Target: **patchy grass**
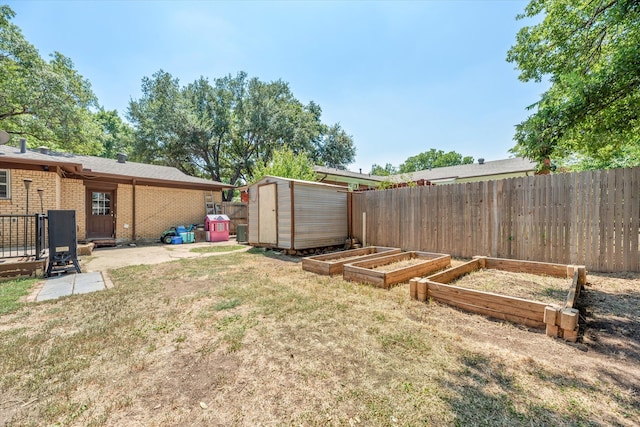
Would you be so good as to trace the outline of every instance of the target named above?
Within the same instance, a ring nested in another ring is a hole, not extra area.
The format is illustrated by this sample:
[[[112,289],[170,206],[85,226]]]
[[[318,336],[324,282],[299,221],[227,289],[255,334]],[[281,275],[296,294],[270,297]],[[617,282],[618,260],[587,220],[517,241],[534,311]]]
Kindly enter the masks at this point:
[[[39,281],[39,279],[23,278],[21,279],[16,279],[5,281],[0,281],[0,315],[11,313],[21,308],[24,304],[21,300],[28,295],[33,285]]]
[[[640,355],[633,350],[639,341],[630,342],[623,356],[584,344],[571,345],[546,337],[544,333],[466,313],[435,303],[420,303],[409,299],[407,284],[384,290],[302,271],[295,259],[261,250],[217,256],[214,263],[191,259],[150,266],[134,266],[111,271],[114,289],[31,305],[0,317],[0,425],[256,425],[260,424],[320,426],[363,425],[637,425],[640,421],[638,394]],[[611,299],[640,293],[640,277],[631,277],[608,291]],[[639,312],[624,317],[631,326],[638,325]],[[608,277],[598,277],[605,289]]]
[[[212,246],[198,247],[190,249],[190,252],[199,253],[208,253],[229,252],[247,248],[246,246],[240,245],[216,245]]]

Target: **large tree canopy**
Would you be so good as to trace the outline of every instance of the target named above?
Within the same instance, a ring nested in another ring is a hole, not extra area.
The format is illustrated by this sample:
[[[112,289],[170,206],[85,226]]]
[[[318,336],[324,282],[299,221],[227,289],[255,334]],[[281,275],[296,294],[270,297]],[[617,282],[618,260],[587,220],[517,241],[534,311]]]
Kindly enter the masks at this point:
[[[469,156],[463,156],[455,151],[445,152],[442,150],[437,150],[432,148],[428,151],[419,154],[408,158],[405,162],[400,165],[399,169],[399,173],[407,173],[441,167],[460,165],[473,163],[474,161],[473,157]]]
[[[321,108],[312,102],[305,106],[293,96],[287,83],[281,81],[263,82],[256,78],[248,78],[246,73],[216,79],[211,83],[203,77],[184,87],[167,72],[161,70],[152,76],[143,78],[141,99],[130,101],[128,117],[135,129],[134,158],[142,161],[172,165],[188,173],[232,184],[251,181],[256,166],[268,164],[275,149],[286,147],[296,153],[302,153],[319,163],[340,167],[353,161],[354,153],[352,139],[337,125],[329,127],[320,122]]]
[[[89,82],[79,75],[70,59],[55,51],[50,61],[43,60],[35,47],[26,41],[20,29],[10,21],[15,14],[7,5],[0,5],[0,128],[12,135],[26,138],[32,146],[45,143],[54,149],[85,154],[100,154],[102,149],[99,139],[101,129],[92,111],[97,105],[97,100],[91,89]]]
[[[592,159],[594,164],[618,163],[622,157],[632,161],[638,150],[628,149],[640,144],[640,0],[532,0],[519,18],[544,17],[540,23],[522,28],[518,33],[516,45],[509,50],[507,60],[516,64],[521,73],[519,78],[524,81],[541,81],[547,77],[552,85],[531,108],[536,112],[516,127],[514,153],[542,162],[546,159],[572,156]]]

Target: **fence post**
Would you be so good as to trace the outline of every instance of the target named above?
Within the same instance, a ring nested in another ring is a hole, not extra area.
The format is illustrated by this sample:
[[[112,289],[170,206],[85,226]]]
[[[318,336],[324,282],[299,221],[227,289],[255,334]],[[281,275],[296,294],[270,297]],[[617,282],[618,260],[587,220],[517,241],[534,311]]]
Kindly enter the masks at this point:
[[[35,223],[36,233],[36,252],[35,256],[36,260],[40,259],[44,249],[45,237],[46,239],[45,232],[45,222],[46,216],[43,214],[35,214],[36,219]]]

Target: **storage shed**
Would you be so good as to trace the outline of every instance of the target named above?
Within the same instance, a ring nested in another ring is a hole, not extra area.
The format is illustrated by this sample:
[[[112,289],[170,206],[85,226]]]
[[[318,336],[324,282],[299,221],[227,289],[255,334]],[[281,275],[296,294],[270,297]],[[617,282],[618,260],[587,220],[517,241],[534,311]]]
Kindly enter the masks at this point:
[[[266,176],[249,187],[248,220],[248,240],[250,245],[284,249],[298,250],[338,245],[344,245],[348,235],[347,190],[340,186],[270,176]]]

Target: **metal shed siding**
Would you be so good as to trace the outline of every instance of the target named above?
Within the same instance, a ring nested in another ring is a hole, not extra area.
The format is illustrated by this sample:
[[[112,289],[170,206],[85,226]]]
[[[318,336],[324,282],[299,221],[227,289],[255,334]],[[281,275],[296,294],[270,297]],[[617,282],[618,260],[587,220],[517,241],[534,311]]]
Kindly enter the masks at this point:
[[[294,243],[295,249],[303,249],[335,245],[342,245],[348,236],[347,213],[347,196],[345,190],[304,184],[299,182],[293,182],[294,194],[294,220],[295,226]]]
[[[247,240],[250,244],[254,244],[258,243],[258,186],[252,186],[248,188],[249,200],[247,213],[248,217],[247,220],[248,224],[247,233]]]
[[[291,221],[292,215],[291,208],[291,204],[290,181],[279,178],[276,180],[277,186],[277,216],[278,238],[278,248],[287,249],[292,249],[291,244]]]
[[[282,249],[302,249],[343,244],[348,235],[347,212],[347,195],[344,188],[318,183],[299,181],[276,177],[265,177],[249,187],[248,226],[248,243],[259,245],[259,187],[266,184],[275,183],[276,187],[277,232],[278,240],[276,247]],[[295,232],[292,241],[292,217],[294,221]]]

